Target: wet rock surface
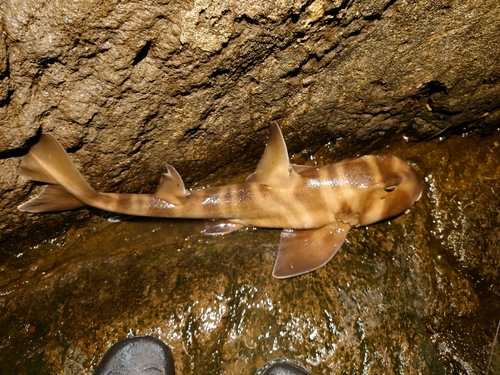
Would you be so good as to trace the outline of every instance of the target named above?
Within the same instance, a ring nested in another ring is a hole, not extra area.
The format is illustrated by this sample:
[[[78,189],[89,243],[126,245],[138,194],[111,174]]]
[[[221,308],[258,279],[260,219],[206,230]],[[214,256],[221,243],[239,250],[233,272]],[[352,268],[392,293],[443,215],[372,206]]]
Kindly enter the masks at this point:
[[[498,203],[500,131],[489,136],[467,135],[420,143],[398,142],[379,151],[397,155],[410,162],[425,179],[425,193],[408,214],[387,222],[352,230],[340,251],[328,265],[310,274],[287,280],[273,280],[271,273],[278,245],[279,230],[241,230],[221,238],[202,235],[203,223],[197,221],[135,220],[112,223],[95,214],[90,221],[75,222],[62,236],[51,237],[39,245],[18,249],[16,256],[5,261],[1,268],[0,367],[2,374],[91,373],[106,350],[116,341],[130,335],[150,334],[167,342],[173,349],[177,374],[252,374],[267,361],[280,356],[293,359],[317,374],[365,373],[370,374],[483,374],[486,368],[500,312],[498,227],[500,219],[500,207]],[[295,162],[322,163],[330,161],[346,140],[339,140],[320,149],[312,159],[301,153],[291,159]],[[490,374],[499,373],[498,362],[494,360]]]
[[[0,211],[0,373],[5,374],[90,374],[108,347],[128,335],[151,334],[164,340],[173,348],[177,374],[251,374],[269,359],[284,356],[299,362],[317,374],[480,374],[485,372],[499,315],[499,134],[464,136],[418,143],[433,136],[477,129],[488,134],[498,127],[500,114],[499,3],[495,0],[469,2],[380,0],[263,2],[236,1],[150,2],[42,1],[10,0],[0,3]],[[83,173],[99,191],[153,192],[166,162],[174,164],[190,187],[221,184],[254,166],[264,146],[268,125],[274,119],[281,125],[292,154],[296,163],[332,161],[370,150],[392,153],[412,162],[426,180],[425,194],[408,215],[366,228],[354,229],[332,263],[314,273],[281,282],[271,276],[280,233],[259,228],[212,239],[201,234],[202,223],[186,221],[133,220],[110,224],[102,213],[84,210],[50,215],[26,215],[15,208],[39,188],[19,178],[20,158],[44,131],[53,133],[69,151]],[[500,373],[498,344],[490,373]]]
[[[32,186],[19,178],[19,158],[42,132],[52,132],[72,154],[93,185],[107,191],[153,192],[166,162],[174,164],[190,184],[201,179],[230,164],[254,165],[263,147],[269,122],[278,120],[294,153],[306,148],[310,151],[337,137],[349,137],[353,142],[335,151],[339,157],[360,148],[376,149],[387,143],[392,136],[404,133],[414,139],[424,139],[445,129],[492,128],[499,122],[500,32],[500,6],[497,0],[480,0],[472,2],[383,0],[258,2],[250,1],[115,1],[8,0],[0,3],[0,179],[1,241],[27,234],[37,243],[41,226],[49,230],[62,226],[66,220],[27,219],[15,208],[30,192]],[[6,243],[1,256],[12,256]]]

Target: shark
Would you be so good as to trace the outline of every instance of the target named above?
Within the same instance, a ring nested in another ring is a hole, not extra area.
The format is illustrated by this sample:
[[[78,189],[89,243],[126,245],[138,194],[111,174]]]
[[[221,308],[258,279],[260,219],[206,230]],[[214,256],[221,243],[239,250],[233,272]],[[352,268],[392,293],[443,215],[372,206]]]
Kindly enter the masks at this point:
[[[314,271],[329,262],[343,244],[350,229],[354,227],[365,226],[395,217],[405,212],[422,196],[423,182],[414,168],[406,162],[396,156],[379,154],[367,155],[317,167],[290,164],[286,144],[279,126],[274,122],[270,127],[267,144],[254,172],[248,176],[245,182],[216,187],[187,190],[181,177],[174,167],[167,165],[155,194],[127,194],[98,192],[90,186],[56,138],[48,133],[43,133],[38,142],[22,157],[20,174],[25,179],[46,184],[40,194],[20,205],[19,210],[30,213],[56,212],[81,208],[87,206],[118,214],[148,217],[206,219],[205,233],[212,235],[226,234],[245,227],[281,228],[280,243],[272,275],[279,279],[294,277]]]

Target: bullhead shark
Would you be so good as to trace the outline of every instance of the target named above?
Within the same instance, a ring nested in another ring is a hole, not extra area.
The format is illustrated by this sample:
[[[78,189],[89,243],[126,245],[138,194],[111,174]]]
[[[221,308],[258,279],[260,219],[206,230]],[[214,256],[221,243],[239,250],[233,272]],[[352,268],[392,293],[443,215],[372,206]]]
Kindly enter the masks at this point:
[[[23,178],[47,184],[39,195],[19,206],[20,211],[35,213],[61,211],[89,206],[119,214],[153,217],[206,219],[206,234],[225,234],[244,227],[282,228],[279,249],[272,276],[278,278],[293,277],[316,270],[324,265],[334,256],[345,240],[348,232],[353,227],[363,226],[394,217],[406,211],[421,197],[423,185],[418,173],[408,164],[397,157],[389,155],[368,155],[318,167],[290,164],[285,142],[278,124],[271,124],[267,145],[254,173],[248,176],[245,183],[187,191],[182,179],[173,166],[167,165],[156,192],[152,194],[125,194],[96,192],[86,181],[57,140],[51,134],[42,134],[39,140],[22,159],[21,174]]]

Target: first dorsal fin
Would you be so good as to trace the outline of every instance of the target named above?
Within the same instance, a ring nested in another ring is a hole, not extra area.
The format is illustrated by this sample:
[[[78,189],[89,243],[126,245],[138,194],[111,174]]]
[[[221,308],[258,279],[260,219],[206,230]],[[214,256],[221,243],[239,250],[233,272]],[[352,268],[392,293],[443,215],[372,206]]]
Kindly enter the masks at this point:
[[[288,185],[291,177],[296,175],[291,166],[289,160],[286,145],[280,129],[277,123],[273,122],[270,126],[268,140],[266,147],[256,169],[256,171],[247,178],[247,182],[255,182],[270,186],[277,186]]]
[[[183,204],[182,203],[186,195],[185,187],[181,177],[177,171],[171,165],[167,165],[167,172],[162,175],[159,186],[155,194],[156,197],[166,201],[175,205]]]

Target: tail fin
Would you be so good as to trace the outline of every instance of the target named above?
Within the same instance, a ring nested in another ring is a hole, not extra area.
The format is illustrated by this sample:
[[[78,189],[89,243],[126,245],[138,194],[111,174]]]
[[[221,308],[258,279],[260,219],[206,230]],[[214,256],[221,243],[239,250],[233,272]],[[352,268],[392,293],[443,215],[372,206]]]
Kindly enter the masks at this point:
[[[47,212],[64,211],[83,207],[86,205],[70,194],[62,186],[56,185],[47,185],[38,196],[18,206],[19,211],[37,213]]]
[[[17,207],[22,211],[35,213],[66,210],[78,208],[85,206],[88,201],[94,197],[97,193],[85,180],[58,141],[51,134],[42,134],[39,142],[31,148],[30,152],[22,158],[21,169],[21,176],[28,180],[43,182],[48,184],[39,195]]]

